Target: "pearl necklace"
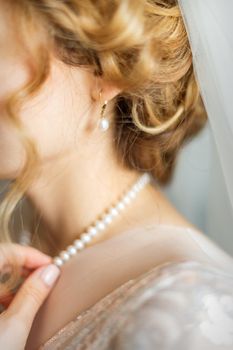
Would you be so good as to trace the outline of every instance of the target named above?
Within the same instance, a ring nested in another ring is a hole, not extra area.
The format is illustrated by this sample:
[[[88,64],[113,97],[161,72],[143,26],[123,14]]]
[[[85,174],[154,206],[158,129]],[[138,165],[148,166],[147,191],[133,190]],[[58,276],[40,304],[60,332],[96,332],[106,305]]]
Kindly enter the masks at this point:
[[[125,207],[130,204],[132,200],[136,197],[137,193],[145,187],[147,183],[149,183],[151,178],[148,173],[145,173],[139,177],[139,178],[121,198],[115,205],[105,212],[100,220],[96,220],[85,232],[81,234],[79,239],[75,239],[72,245],[70,245],[64,250],[59,253],[59,255],[53,258],[53,263],[59,267],[61,266],[73,256],[77,254],[77,253],[85,248],[85,246],[89,244],[95,236],[97,236],[100,232],[104,231],[107,226],[112,223],[113,219],[116,218]]]

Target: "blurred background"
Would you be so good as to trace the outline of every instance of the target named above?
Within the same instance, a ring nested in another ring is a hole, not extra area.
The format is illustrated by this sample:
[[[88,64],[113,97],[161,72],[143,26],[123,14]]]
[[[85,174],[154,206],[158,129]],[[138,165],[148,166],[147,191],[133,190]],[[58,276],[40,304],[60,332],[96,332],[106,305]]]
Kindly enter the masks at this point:
[[[199,228],[215,241],[226,251],[233,256],[233,234],[232,229],[233,225],[233,221],[230,203],[226,190],[223,176],[218,159],[214,141],[210,126],[207,122],[206,126],[198,136],[185,145],[179,155],[174,178],[171,184],[162,190],[180,212]]]

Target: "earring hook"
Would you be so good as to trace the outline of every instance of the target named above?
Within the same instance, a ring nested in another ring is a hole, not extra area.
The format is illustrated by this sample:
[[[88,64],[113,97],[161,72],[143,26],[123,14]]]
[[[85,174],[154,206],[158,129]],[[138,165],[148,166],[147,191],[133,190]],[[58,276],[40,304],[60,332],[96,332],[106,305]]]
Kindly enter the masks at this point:
[[[109,100],[105,100],[103,106],[102,104],[101,113],[101,118],[99,122],[99,127],[101,131],[106,131],[109,127],[109,121],[105,116],[104,118],[104,114],[108,101]],[[101,101],[102,99],[102,91],[101,89],[99,93],[100,99]]]

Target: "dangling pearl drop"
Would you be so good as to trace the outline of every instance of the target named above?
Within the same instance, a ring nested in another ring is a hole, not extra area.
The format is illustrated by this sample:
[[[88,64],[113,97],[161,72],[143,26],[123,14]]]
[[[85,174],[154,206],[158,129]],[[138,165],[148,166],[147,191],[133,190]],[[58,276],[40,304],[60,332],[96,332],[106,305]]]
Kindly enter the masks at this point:
[[[106,118],[101,118],[99,122],[99,127],[101,131],[104,131],[108,130],[109,126],[109,120]]]
[[[106,99],[102,107],[101,114],[101,118],[99,122],[99,128],[101,131],[105,131],[108,130],[109,126],[109,121],[105,116],[104,118],[104,113],[108,102]]]

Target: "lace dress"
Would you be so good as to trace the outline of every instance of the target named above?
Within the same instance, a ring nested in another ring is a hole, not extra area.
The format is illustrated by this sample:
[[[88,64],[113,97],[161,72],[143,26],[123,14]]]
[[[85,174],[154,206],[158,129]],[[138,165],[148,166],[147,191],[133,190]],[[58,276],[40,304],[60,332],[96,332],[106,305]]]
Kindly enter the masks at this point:
[[[63,349],[76,350],[153,350],[228,350],[233,349],[233,275],[220,269],[213,267],[208,264],[190,260],[173,263],[166,263],[153,268],[137,277],[126,282],[103,298],[60,330],[42,346],[40,350],[59,350]]]

